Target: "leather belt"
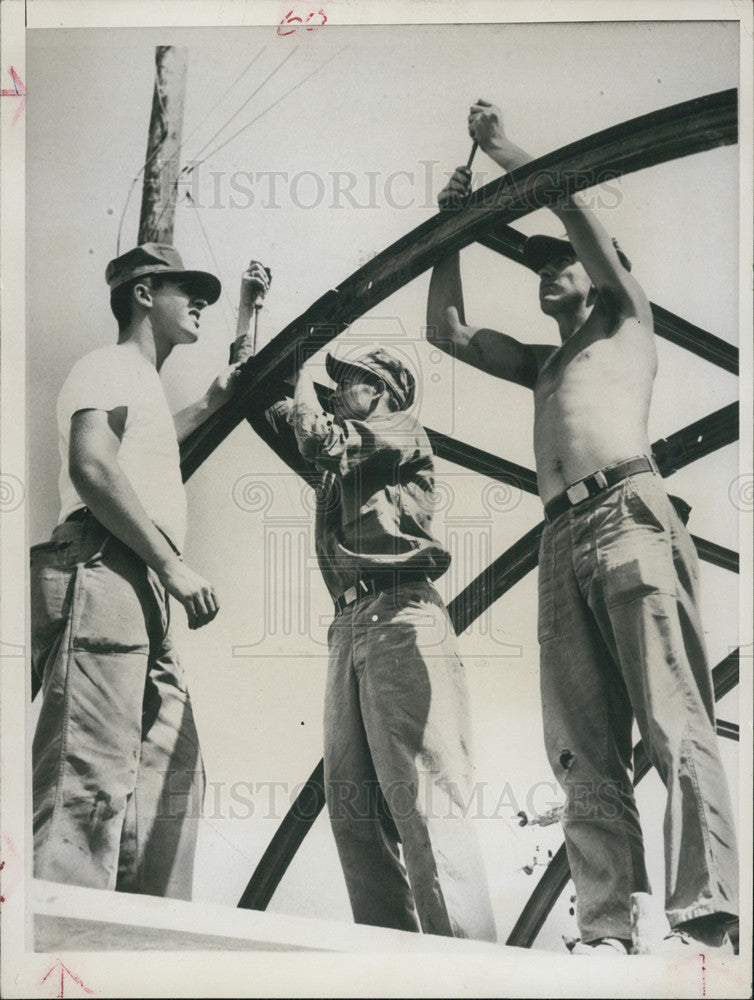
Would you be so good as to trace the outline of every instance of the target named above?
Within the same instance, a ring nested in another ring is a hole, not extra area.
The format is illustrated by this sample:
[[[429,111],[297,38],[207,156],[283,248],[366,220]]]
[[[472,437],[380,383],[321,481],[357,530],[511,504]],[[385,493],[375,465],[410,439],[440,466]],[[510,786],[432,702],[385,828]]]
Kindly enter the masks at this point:
[[[660,474],[653,459],[647,456],[639,456],[603,469],[575,482],[564,491],[546,504],[544,510],[547,521],[552,522],[563,513],[573,507],[615,485],[629,476],[649,471]]]
[[[426,582],[429,578],[425,572],[414,570],[393,570],[374,574],[364,578],[359,578],[356,584],[334,599],[336,614],[352,604],[366,596],[373,596],[408,582]]]

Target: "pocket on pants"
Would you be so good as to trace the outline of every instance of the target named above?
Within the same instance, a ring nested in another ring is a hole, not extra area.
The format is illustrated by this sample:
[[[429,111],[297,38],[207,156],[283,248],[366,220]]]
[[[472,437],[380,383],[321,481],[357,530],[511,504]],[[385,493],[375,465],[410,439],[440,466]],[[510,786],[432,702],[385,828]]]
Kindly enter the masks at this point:
[[[537,635],[540,645],[554,637],[556,621],[554,595],[554,545],[545,545],[545,536],[550,528],[546,527],[540,544],[538,582],[538,606]]]
[[[623,489],[617,494],[612,519],[602,525],[599,544],[600,570],[606,604],[610,608],[636,601],[657,593],[675,595],[677,580],[673,560],[671,533],[668,528],[669,520],[669,504],[663,486],[641,476],[641,481],[626,480]]]
[[[148,653],[150,646],[150,635],[156,635],[157,613],[154,594],[149,584],[146,564],[129,549],[112,536],[104,534],[102,538],[92,538],[79,569],[80,579],[80,598],[74,618],[72,640],[74,648],[100,652],[125,653]]]
[[[65,629],[70,613],[76,568],[75,561],[75,545],[69,540],[53,541],[33,546],[30,552],[30,597],[32,664],[35,674],[40,675],[37,665],[42,653],[55,643]]]
[[[654,477],[642,476],[637,480],[628,477],[625,486],[625,500],[628,512],[635,522],[660,532],[666,531],[668,526],[668,497],[662,485],[656,483]]]

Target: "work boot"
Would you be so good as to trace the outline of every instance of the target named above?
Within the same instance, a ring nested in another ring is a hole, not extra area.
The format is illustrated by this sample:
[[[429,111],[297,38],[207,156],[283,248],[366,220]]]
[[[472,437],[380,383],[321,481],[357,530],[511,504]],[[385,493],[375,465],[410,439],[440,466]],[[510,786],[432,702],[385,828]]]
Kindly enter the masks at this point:
[[[613,956],[617,955],[628,956],[631,944],[630,940],[611,937],[602,937],[589,942],[580,941],[575,944],[570,954],[581,955],[596,955]]]
[[[650,954],[662,957],[673,958],[691,957],[696,954],[725,956],[734,954],[734,946],[727,932],[725,922],[713,915],[683,922],[675,927],[660,942],[649,949]]]
[[[660,942],[649,949],[648,953],[655,956],[670,958],[683,958],[692,957],[697,954],[724,956],[734,956],[734,947],[727,934],[719,944],[712,945],[701,941],[680,928],[675,928]]]

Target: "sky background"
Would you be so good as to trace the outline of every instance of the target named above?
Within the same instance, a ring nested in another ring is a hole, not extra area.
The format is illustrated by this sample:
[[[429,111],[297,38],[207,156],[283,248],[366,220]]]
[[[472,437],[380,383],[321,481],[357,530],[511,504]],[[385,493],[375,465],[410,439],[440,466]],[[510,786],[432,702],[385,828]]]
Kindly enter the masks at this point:
[[[225,294],[203,317],[200,343],[175,350],[162,371],[170,404],[175,410],[198,398],[227,359],[241,272],[251,257],[272,267],[273,285],[259,323],[264,344],[325,291],[435,212],[434,199],[448,172],[468,157],[467,106],[480,96],[501,105],[511,139],[537,156],[632,117],[738,84],[738,27],[721,23],[647,23],[370,27],[337,27],[280,38],[272,28],[34,31],[27,36],[27,257],[28,543],[46,540],[58,516],[55,398],[74,360],[117,336],[104,280],[129,190],[144,161],[158,43],[188,46],[183,162],[199,160],[176,208],[175,241],[187,265],[218,272]],[[234,905],[279,821],[321,755],[327,626],[332,608],[314,562],[312,497],[245,424],[237,428],[188,483],[189,531],[184,559],[216,585],[222,612],[208,628],[179,636],[210,784],[197,861],[195,899]],[[558,798],[542,745],[537,676],[536,573],[531,573],[459,639],[471,691],[479,797],[478,819],[501,941],[506,937],[543,868],[530,877],[521,868],[560,844],[559,827],[519,829],[517,810],[543,811]],[[731,343],[738,343],[738,149],[728,146],[640,172],[597,191],[601,219],[633,261],[634,272],[652,300]],[[429,275],[424,274],[380,305],[340,338],[344,349],[359,343],[394,345],[415,362],[421,386],[417,414],[426,425],[533,468],[531,393],[452,363],[429,348],[422,335]],[[438,586],[447,600],[542,517],[538,500],[439,461],[436,534],[450,546],[455,563]],[[535,342],[556,342],[556,326],[538,313],[535,275],[482,247],[461,254],[467,319]],[[662,341],[649,436],[664,436],[738,398],[736,378]],[[272,901],[274,911],[350,920],[350,911],[327,821],[320,816]],[[690,529],[705,538],[738,550],[736,487],[738,449],[731,445],[674,476],[668,485],[694,505]],[[737,644],[737,578],[703,563],[703,612],[713,664]],[[655,892],[662,894],[661,806],[654,775],[638,789]],[[538,947],[562,948],[560,935],[576,933],[565,897],[538,940]],[[141,179],[126,208],[121,251],[136,243]],[[542,210],[516,224],[522,232],[561,233],[556,217]],[[474,162],[476,187],[501,172],[481,151]],[[720,705],[721,717],[738,721],[736,691]],[[736,745],[722,746],[734,787],[737,782]],[[271,72],[276,72],[215,139],[216,134]],[[261,113],[258,120],[220,151],[215,148]]]

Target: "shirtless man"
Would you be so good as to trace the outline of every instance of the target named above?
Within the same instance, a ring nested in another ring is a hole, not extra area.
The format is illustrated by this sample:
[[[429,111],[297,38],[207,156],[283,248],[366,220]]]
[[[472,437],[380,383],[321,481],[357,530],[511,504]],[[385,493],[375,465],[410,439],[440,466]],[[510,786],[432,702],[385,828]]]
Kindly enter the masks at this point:
[[[714,698],[698,608],[698,565],[694,544],[668,498],[650,451],[647,420],[657,362],[651,307],[626,258],[577,195],[553,208],[567,230],[567,240],[534,235],[525,245],[525,263],[539,275],[539,308],[558,323],[561,346],[524,344],[502,333],[466,323],[458,255],[446,259],[432,271],[428,305],[428,339],[436,346],[485,372],[532,388],[535,402],[534,447],[539,488],[546,519],[540,550],[538,631],[545,740],[550,764],[567,797],[562,823],[577,899],[583,951],[630,949],[630,893],[649,890],[642,838],[631,781],[632,723],[635,716],[650,758],[668,789],[665,819],[666,910],[672,933],[655,950],[665,954],[693,954],[692,946],[731,948],[725,925],[737,914],[737,860],[733,817],[715,732]],[[533,159],[506,136],[500,110],[482,99],[469,109],[469,134],[495,162],[509,172]],[[470,172],[461,166],[438,198],[443,209],[463,202],[470,192]]]

